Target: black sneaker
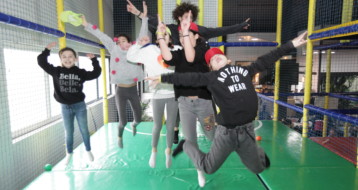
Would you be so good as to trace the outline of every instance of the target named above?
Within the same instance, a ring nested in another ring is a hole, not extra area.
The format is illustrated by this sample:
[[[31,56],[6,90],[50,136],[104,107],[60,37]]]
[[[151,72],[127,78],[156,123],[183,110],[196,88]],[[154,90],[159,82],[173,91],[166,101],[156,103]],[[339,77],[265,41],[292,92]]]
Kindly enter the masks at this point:
[[[179,135],[179,129],[178,131],[174,131],[174,138],[173,142],[174,144],[178,144],[179,140],[178,133]]]
[[[265,156],[265,164],[266,162],[265,166],[266,164],[266,169],[270,167],[270,161],[268,156],[267,155],[266,153]]]
[[[178,145],[174,150],[172,154],[173,157],[176,157],[178,154],[183,152],[183,145],[185,142],[185,140],[181,140]]]

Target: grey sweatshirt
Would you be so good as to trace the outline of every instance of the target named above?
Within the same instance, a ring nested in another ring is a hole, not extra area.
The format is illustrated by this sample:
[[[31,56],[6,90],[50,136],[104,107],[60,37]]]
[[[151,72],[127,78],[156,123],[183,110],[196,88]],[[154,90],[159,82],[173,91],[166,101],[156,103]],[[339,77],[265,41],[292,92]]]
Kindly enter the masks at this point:
[[[144,79],[144,75],[143,70],[141,65],[130,63],[127,62],[127,51],[122,50],[109,36],[102,32],[98,29],[93,29],[93,25],[89,23],[85,28],[86,32],[87,31],[99,39],[107,49],[111,55],[110,64],[110,82],[113,84],[131,84],[138,81],[142,81]]]

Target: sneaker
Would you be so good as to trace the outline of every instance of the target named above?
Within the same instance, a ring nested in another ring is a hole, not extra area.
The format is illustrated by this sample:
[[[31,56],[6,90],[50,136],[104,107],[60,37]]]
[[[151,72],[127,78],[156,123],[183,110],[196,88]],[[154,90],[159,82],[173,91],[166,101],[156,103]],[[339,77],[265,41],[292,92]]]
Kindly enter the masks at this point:
[[[178,131],[174,131],[174,138],[173,142],[174,144],[178,144],[179,140],[178,133],[179,135],[179,129]]]
[[[270,161],[268,156],[267,155],[266,153],[265,155],[265,163],[266,169],[270,167]]]
[[[204,187],[206,182],[205,176],[203,171],[202,171],[198,169],[197,168],[198,178],[198,182],[200,187]]]
[[[149,166],[152,168],[155,168],[156,166],[156,156],[157,152],[152,152],[150,158],[149,162]]]
[[[132,128],[133,136],[135,136],[137,131],[136,126],[139,124],[135,122],[132,122],[131,126]]]
[[[167,151],[165,151],[166,161],[166,167],[168,170],[171,166],[172,162],[172,158],[170,153],[167,153]]]
[[[88,160],[92,162],[94,161],[94,157],[91,151],[86,151],[87,153]]]
[[[179,153],[183,152],[183,145],[185,142],[185,140],[181,140],[178,145],[174,150],[172,155],[174,156],[172,157],[176,157]]]
[[[71,162],[73,153],[66,153],[65,162],[66,167],[70,162]]]
[[[118,144],[119,148],[123,149],[123,138],[118,138]]]

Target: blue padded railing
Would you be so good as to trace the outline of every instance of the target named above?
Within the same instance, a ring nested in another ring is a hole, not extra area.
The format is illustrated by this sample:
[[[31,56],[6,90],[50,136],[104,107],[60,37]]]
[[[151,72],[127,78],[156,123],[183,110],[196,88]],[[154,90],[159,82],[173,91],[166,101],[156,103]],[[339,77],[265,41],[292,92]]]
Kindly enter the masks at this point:
[[[94,46],[101,48],[105,48],[102,44],[92,41],[86,39],[69,33],[64,34],[62,31],[48,27],[38,24],[22,19],[12,16],[5,14],[0,12],[0,22],[2,22],[8,24],[22,27],[33,30],[39,32],[56,36],[57,37],[62,37],[66,36],[66,38],[75,41]]]
[[[342,27],[340,28],[330,30],[317,33],[314,33],[309,36],[309,39],[313,40],[316,39],[324,38],[329,37],[333,37],[337,35],[343,34],[347,34],[351,33],[358,32],[358,24],[354,24],[354,25]]]
[[[8,24],[22,27],[30,29],[36,31],[44,33],[53,35],[57,37],[63,37],[65,34],[59,30],[51,28],[38,24],[22,19],[8,15],[5,14],[0,12],[0,21],[5,23]]]
[[[326,45],[315,46],[314,49],[315,50],[319,50],[336,49],[349,49],[353,48],[350,46],[354,46],[358,45],[358,40],[354,41],[353,41],[346,43],[338,43]]]
[[[253,46],[257,47],[264,46],[271,46],[275,47],[279,44],[276,42],[209,42],[209,45],[212,47],[216,47],[224,45],[226,47],[242,47]]]
[[[329,93],[328,95],[331,97],[333,97],[343,99],[354,101],[358,101],[358,98],[357,97],[353,97],[347,96],[336,94]]]
[[[319,113],[323,115],[326,115],[337,119],[343,121],[348,122],[355,125],[358,125],[358,118],[349,116],[343,114],[328,110],[321,108],[308,104],[303,106],[311,111],[313,111]]]

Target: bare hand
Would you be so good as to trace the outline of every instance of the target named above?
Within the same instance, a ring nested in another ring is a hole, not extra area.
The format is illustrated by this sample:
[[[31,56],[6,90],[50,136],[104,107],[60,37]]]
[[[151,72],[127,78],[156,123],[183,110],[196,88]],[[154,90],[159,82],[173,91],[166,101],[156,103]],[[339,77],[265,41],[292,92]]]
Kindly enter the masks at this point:
[[[85,28],[88,24],[88,23],[84,15],[81,16],[82,20],[82,24]]]
[[[131,2],[130,0],[127,0],[128,4],[127,5],[127,11],[135,15],[138,15],[140,12]]]
[[[191,22],[190,19],[192,15],[191,10],[190,10],[188,14],[188,17],[187,18],[182,20],[180,24],[181,25],[181,29],[183,33],[183,35],[187,35],[188,34]]]
[[[243,27],[243,29],[247,29],[251,26],[250,25],[248,22],[250,21],[250,18],[248,18],[244,21],[247,23],[248,23],[248,25]]]
[[[57,42],[52,42],[50,43],[46,46],[47,49],[50,50],[57,45]]]
[[[166,26],[161,20],[159,14],[158,15],[158,21],[157,32],[157,36],[164,37],[164,35],[166,32]]]
[[[143,14],[142,12],[143,18],[146,17],[147,17],[147,6],[145,1],[143,1]]]
[[[306,31],[294,39],[292,41],[293,44],[295,48],[296,48],[307,43],[307,39],[305,38],[307,38],[307,34],[308,32]]]
[[[94,55],[95,54],[89,53],[85,55],[90,59],[94,58],[96,56]]]
[[[145,78],[145,80],[149,81],[153,81],[149,84],[149,86],[154,88],[160,83],[159,78],[160,80],[160,76],[153,76]]]

